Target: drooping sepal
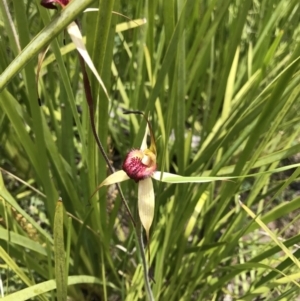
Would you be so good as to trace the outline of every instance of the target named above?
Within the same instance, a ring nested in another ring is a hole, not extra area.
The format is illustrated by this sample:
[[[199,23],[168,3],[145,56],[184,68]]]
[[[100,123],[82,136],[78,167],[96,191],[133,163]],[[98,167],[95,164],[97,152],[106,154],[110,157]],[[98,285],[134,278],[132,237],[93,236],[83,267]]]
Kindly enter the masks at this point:
[[[153,185],[152,180],[151,178],[147,178],[145,179],[140,181],[138,187],[138,208],[139,216],[147,237],[147,241],[149,241],[149,236],[150,228],[152,224],[154,216],[155,200]]]

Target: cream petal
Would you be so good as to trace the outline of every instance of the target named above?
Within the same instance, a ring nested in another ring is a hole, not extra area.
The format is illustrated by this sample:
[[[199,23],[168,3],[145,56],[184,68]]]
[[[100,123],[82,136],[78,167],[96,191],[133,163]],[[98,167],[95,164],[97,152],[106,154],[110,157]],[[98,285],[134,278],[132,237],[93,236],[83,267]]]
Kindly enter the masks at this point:
[[[141,148],[140,148],[142,151],[147,149],[148,148],[147,143],[147,137],[149,129],[148,130],[148,125],[146,125],[145,133],[142,141]]]
[[[103,186],[111,185],[117,183],[130,179],[127,175],[125,171],[121,170],[118,171],[108,176],[98,187],[99,188]]]
[[[148,242],[149,240],[149,231],[153,220],[154,214],[154,208],[155,204],[154,203],[155,199],[154,194],[153,183],[151,178],[147,178],[138,182],[138,209],[141,222],[146,232]]]
[[[80,30],[78,26],[75,22],[72,22],[72,23],[68,25],[67,30],[70,36],[78,51],[84,60],[85,62],[93,73],[101,86],[103,88],[104,92],[109,100],[109,96],[106,88],[103,81],[102,80],[95,67],[91,58],[90,57],[88,52],[85,46]]]
[[[105,186],[110,185],[124,181],[130,179],[127,175],[123,170],[121,170],[114,173],[109,176],[100,184],[97,187],[93,193],[90,198],[92,198],[102,186]]]

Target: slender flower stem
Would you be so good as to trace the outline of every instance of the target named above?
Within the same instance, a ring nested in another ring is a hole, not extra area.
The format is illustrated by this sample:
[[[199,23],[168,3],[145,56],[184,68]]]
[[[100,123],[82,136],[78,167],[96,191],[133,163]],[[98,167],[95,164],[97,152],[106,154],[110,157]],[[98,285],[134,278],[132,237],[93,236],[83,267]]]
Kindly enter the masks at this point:
[[[84,60],[79,52],[78,54],[83,76],[84,87],[88,106],[91,125],[92,131],[97,145],[100,151],[108,166],[111,173],[114,173],[114,169],[105,151],[97,133],[95,125],[94,109],[93,102],[92,94],[90,84],[86,70]],[[142,235],[142,226],[140,222],[138,228],[131,213],[120,186],[118,183],[116,183],[118,191],[120,195],[121,199],[124,204],[132,222],[134,226],[136,234],[142,260],[143,271],[146,290],[149,301],[155,301],[151,288],[150,283],[150,279],[148,274],[148,270],[144,248],[143,240]],[[149,123],[147,119],[145,120]]]
[[[86,98],[89,110],[89,113],[92,131],[97,145],[105,161],[108,166],[111,173],[114,173],[114,169],[105,151],[99,138],[96,130],[95,123],[94,111],[92,94],[90,84],[86,70],[84,60],[80,54],[79,52],[78,54],[81,67],[83,75],[84,88],[85,90]],[[136,224],[126,201],[121,188],[119,184],[117,183],[116,182],[117,189],[120,195],[122,201],[126,208],[128,214],[135,228]]]
[[[147,260],[146,262],[145,250],[143,241],[143,237],[142,232],[143,234],[143,229],[141,224],[139,220],[138,225],[136,228],[136,232],[138,240],[140,251],[140,252],[142,259],[143,270],[145,285],[146,290],[149,301],[155,301],[151,288],[150,283],[150,279],[148,273]],[[137,229],[138,227],[139,229],[139,230]]]
[[[78,53],[83,76],[84,87],[88,106],[91,125],[92,131],[97,145],[100,151],[108,166],[111,173],[114,173],[114,169],[105,151],[97,133],[95,125],[94,108],[92,94],[89,79],[86,71],[85,64],[83,57]],[[132,222],[134,226],[136,234],[142,260],[143,271],[146,290],[149,301],[155,301],[151,288],[150,283],[150,279],[148,274],[148,270],[144,248],[142,233],[143,228],[139,220],[138,228],[131,213],[120,186],[118,183],[116,183],[118,191],[120,195],[121,199],[124,204]],[[151,137],[155,148],[155,142],[151,129]],[[142,112],[138,113],[143,115],[150,127],[148,120]],[[130,111],[126,114],[131,113]]]

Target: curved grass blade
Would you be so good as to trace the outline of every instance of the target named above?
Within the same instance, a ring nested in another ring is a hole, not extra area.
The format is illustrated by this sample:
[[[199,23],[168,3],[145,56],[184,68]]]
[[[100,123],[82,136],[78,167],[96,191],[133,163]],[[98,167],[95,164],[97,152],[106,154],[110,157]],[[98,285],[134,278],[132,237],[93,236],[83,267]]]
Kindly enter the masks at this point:
[[[63,204],[60,198],[56,206],[55,216],[54,223],[54,242],[55,264],[55,275],[57,290],[57,297],[58,301],[63,301],[67,300],[67,284],[66,269],[64,244],[63,225]]]
[[[30,300],[33,298],[50,291],[56,289],[56,284],[55,280],[49,280],[29,287],[25,289],[19,291],[15,293],[9,295],[1,299],[1,300],[6,301],[14,301],[16,300],[21,301]],[[68,285],[83,284],[81,283],[92,284],[97,284],[102,285],[102,281],[101,280],[97,278],[92,276],[83,275],[77,276],[78,275],[74,276],[69,276],[68,279]],[[119,290],[119,288],[118,288],[108,281],[107,284],[108,286],[115,290]]]

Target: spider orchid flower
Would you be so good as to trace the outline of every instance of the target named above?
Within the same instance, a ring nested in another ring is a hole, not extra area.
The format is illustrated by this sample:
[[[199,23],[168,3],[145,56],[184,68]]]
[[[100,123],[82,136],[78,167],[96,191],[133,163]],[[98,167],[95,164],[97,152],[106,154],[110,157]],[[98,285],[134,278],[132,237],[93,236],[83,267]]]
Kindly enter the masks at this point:
[[[228,177],[186,177],[166,172],[157,171],[156,158],[156,153],[155,140],[149,122],[148,123],[140,149],[132,149],[127,155],[122,166],[122,170],[117,171],[109,176],[97,187],[96,191],[103,186],[111,185],[117,183],[130,179],[132,179],[138,183],[138,211],[141,222],[146,232],[147,239],[149,242],[149,233],[154,215],[155,199],[152,179],[163,182],[170,183],[198,183],[209,182],[228,179]],[[151,144],[149,148],[147,146],[147,135],[150,130]]]
[[[156,162],[156,154],[155,141],[151,132],[151,146],[147,148],[147,137],[149,129],[148,125],[147,125],[143,140],[140,149],[132,149],[127,155],[122,166],[122,170],[116,172],[107,177],[98,187],[97,190],[103,186],[111,185],[120,182],[131,179],[138,183],[138,211],[141,222],[146,232],[147,238],[149,242],[149,231],[153,220],[154,214],[155,199],[153,185],[151,177],[158,179],[160,178],[160,172],[155,171],[157,167]]]

